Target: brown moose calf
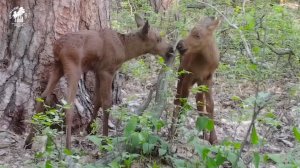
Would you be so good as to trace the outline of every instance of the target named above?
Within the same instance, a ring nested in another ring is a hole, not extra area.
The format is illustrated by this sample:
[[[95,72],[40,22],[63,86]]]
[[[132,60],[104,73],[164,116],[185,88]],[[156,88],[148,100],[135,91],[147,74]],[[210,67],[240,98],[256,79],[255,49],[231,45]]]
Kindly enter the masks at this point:
[[[179,76],[179,80],[177,86],[177,91],[176,98],[174,103],[177,107],[174,111],[172,120],[171,135],[173,136],[175,133],[175,126],[177,122],[179,115],[179,107],[183,105],[180,99],[184,98],[188,98],[191,86],[192,87],[196,82],[198,86],[203,85],[207,85],[209,89],[208,92],[202,93],[197,93],[196,98],[197,106],[197,110],[201,112],[204,110],[204,106],[206,106],[206,110],[208,113],[209,117],[213,119],[214,115],[214,104],[212,94],[212,89],[213,75],[215,71],[218,66],[219,60],[219,52],[213,35],[215,29],[219,26],[220,20],[209,17],[205,17],[207,18],[202,19],[200,23],[193,28],[190,33],[186,39],[182,40],[178,43],[177,48],[180,54],[180,61],[179,72],[183,70],[190,72]],[[216,133],[214,128],[210,133],[210,137],[204,133],[204,138],[212,144],[217,143],[217,138]],[[204,99],[206,100],[204,105]]]
[[[108,111],[112,104],[112,83],[115,73],[121,66],[125,62],[131,59],[147,53],[162,55],[166,59],[173,55],[173,48],[165,39],[161,38],[158,32],[157,32],[149,26],[148,21],[145,22],[142,18],[136,15],[135,19],[138,27],[141,27],[137,32],[126,34],[122,34],[110,29],[102,29],[98,31],[89,30],[66,34],[59,39],[54,43],[53,50],[55,61],[53,70],[50,74],[49,80],[46,88],[41,97],[45,98],[49,96],[62,76],[66,76],[68,85],[67,100],[68,103],[73,104],[78,86],[78,82],[83,72],[92,71],[95,73],[96,80],[94,104],[94,109],[91,122],[96,118],[99,108],[103,107],[103,135],[108,136],[108,125],[109,111]],[[71,108],[66,111],[66,145],[69,150],[71,147],[71,130],[73,119],[73,112]],[[32,139],[34,135],[34,129],[32,129],[25,142],[25,147],[30,149]],[[41,104],[38,103],[36,111],[41,112]],[[87,130],[89,133],[90,123]]]

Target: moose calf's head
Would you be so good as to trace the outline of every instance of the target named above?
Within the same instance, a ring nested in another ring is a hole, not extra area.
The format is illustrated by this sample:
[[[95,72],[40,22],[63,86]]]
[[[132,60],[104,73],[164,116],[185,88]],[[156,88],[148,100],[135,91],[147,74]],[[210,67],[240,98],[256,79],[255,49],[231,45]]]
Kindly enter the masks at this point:
[[[144,21],[140,16],[136,14],[135,16],[135,20],[137,24],[137,25],[140,29],[138,33],[139,38],[142,40],[141,47],[148,53],[161,56],[165,59],[172,57],[174,52],[173,47],[172,45],[168,43],[166,39],[161,37],[158,31],[153,28],[151,28],[148,22],[149,21]]]
[[[195,26],[191,31],[187,38],[183,40],[179,41],[179,42],[176,47],[176,48],[179,52],[181,55],[189,49],[190,49],[195,52],[197,52],[201,50],[205,47],[209,47],[209,46],[214,39],[213,36],[214,30],[219,26],[220,22],[220,20],[213,17],[206,17],[200,21],[200,23]]]

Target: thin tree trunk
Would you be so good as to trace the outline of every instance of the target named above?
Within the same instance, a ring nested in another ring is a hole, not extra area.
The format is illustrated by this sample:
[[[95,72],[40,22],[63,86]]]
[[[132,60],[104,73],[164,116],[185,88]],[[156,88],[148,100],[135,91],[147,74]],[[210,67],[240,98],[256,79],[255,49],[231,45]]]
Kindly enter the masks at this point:
[[[152,7],[156,13],[162,12],[167,10],[173,2],[173,0],[149,0],[150,3]]]

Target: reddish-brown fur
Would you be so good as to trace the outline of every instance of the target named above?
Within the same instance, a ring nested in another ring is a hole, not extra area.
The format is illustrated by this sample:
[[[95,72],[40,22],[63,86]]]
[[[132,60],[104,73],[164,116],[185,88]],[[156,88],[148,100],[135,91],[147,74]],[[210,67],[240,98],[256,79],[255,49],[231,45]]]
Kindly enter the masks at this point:
[[[174,102],[177,106],[174,112],[173,117],[173,122],[171,130],[171,135],[174,135],[175,128],[173,123],[176,123],[179,116],[179,108],[182,104],[179,98],[188,98],[190,89],[196,82],[199,85],[208,85],[209,91],[205,93],[197,93],[196,97],[197,107],[197,111],[203,111],[205,106],[208,113],[209,117],[213,119],[214,115],[214,104],[212,94],[212,89],[213,75],[215,71],[218,66],[219,60],[219,52],[213,35],[214,30],[219,26],[219,20],[215,20],[209,17],[203,19],[200,23],[193,28],[190,33],[186,39],[180,41],[177,47],[181,55],[180,58],[180,63],[179,72],[183,70],[190,72],[180,76],[177,87],[177,93],[176,98]],[[212,144],[217,143],[217,138],[216,133],[214,128],[210,134],[209,139],[206,134],[205,138]],[[207,104],[203,104],[205,99]]]
[[[122,34],[110,29],[102,29],[99,31],[93,31],[89,30],[66,34],[56,41],[54,44],[53,50],[55,59],[54,69],[51,73],[47,86],[41,97],[46,98],[55,87],[60,78],[65,75],[68,83],[67,102],[72,104],[75,98],[79,80],[83,72],[91,71],[95,72],[96,80],[94,107],[91,123],[96,118],[99,108],[103,107],[103,135],[108,136],[108,122],[109,114],[108,110],[112,104],[112,82],[116,72],[124,62],[131,59],[147,53],[156,54],[160,55],[166,58],[172,56],[173,50],[172,46],[166,42],[166,40],[161,38],[158,32],[150,28],[148,21],[144,22],[137,14],[135,18],[138,27],[143,27],[136,32],[128,34]],[[66,145],[69,150],[71,147],[71,130],[73,118],[73,113],[72,108],[66,111]],[[32,130],[25,143],[29,148],[35,132]],[[40,105],[37,106],[37,112],[41,109]],[[90,123],[87,130],[90,131]]]

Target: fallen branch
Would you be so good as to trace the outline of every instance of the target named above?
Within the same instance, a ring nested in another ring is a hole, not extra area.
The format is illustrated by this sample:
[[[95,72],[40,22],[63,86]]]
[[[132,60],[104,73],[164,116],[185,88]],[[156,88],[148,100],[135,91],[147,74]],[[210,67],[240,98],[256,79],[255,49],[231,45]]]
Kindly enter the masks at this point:
[[[207,6],[205,5],[199,4],[195,5],[190,4],[186,6],[186,8],[199,9],[203,9]]]
[[[140,107],[139,107],[135,110],[135,114],[139,115],[140,117],[146,109],[147,109],[150,104],[153,97],[154,90],[155,90],[153,86],[150,90],[150,91],[147,97]]]
[[[139,108],[138,107],[135,114],[142,115],[145,110],[147,109],[151,102],[153,97],[154,89],[155,91],[155,99],[154,110],[153,116],[157,118],[160,118],[165,108],[167,99],[166,98],[165,94],[167,89],[169,85],[168,81],[166,80],[171,73],[169,69],[173,67],[175,60],[175,53],[173,56],[168,59],[164,60],[165,65],[162,67],[158,76],[158,78],[154,88],[150,90],[148,96]],[[174,51],[175,51],[177,43],[179,42],[179,39],[178,38],[174,46],[173,47]]]
[[[259,32],[255,32],[257,33],[257,40],[270,49],[271,51],[279,56],[286,55],[295,55],[292,49],[288,48],[283,49],[279,50],[274,48],[274,47],[267,43],[261,40]]]
[[[168,90],[169,84],[168,79],[167,81],[168,75],[169,77],[172,72],[168,69],[172,68],[175,62],[175,53],[173,56],[166,60],[165,61],[165,66],[161,70],[158,77],[158,81],[156,87],[155,103],[154,110],[154,117],[159,118],[161,117],[162,113],[165,109],[166,104],[167,100],[166,95],[166,91]],[[177,39],[175,44],[173,47],[174,51],[176,51],[176,46],[179,41],[179,39]]]

